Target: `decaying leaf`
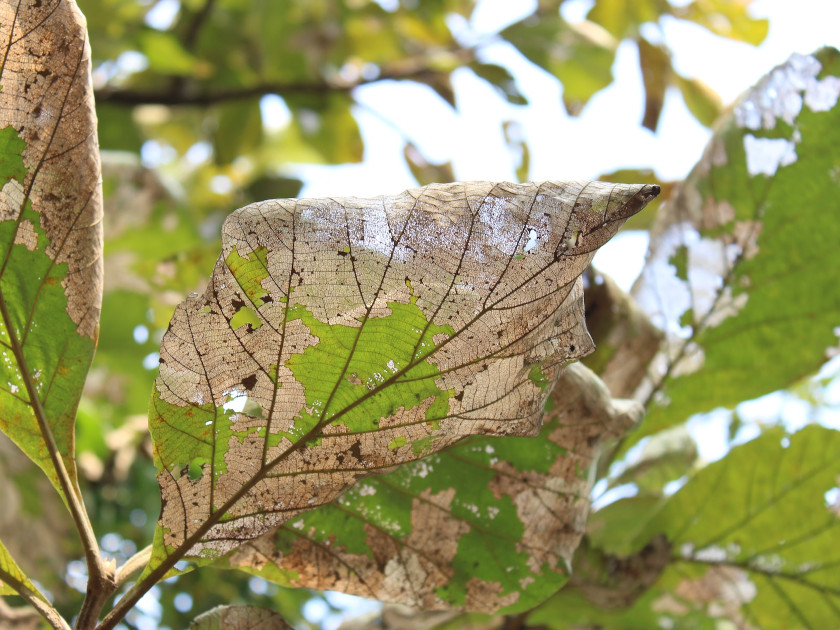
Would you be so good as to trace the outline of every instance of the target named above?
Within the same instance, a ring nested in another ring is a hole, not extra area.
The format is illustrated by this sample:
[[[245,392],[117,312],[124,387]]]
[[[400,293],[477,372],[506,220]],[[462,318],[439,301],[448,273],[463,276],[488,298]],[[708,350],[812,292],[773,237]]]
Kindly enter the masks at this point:
[[[292,630],[292,628],[278,612],[254,606],[219,606],[202,614],[190,623],[190,630]]]
[[[0,345],[3,358],[0,394],[0,427],[59,485],[49,450],[58,450],[72,479],[75,475],[73,456],[73,428],[76,407],[95,346],[101,298],[101,193],[95,116],[90,78],[90,56],[83,18],[72,0],[0,3],[0,161],[0,316]],[[47,447],[53,438],[56,447]]]
[[[336,590],[429,610],[457,607],[475,611],[512,613],[533,608],[563,586],[569,578],[572,557],[581,539],[588,512],[593,469],[602,444],[623,434],[640,420],[643,410],[637,402],[612,399],[603,383],[586,367],[576,362],[562,371],[549,398],[541,435],[535,439],[478,437],[354,486],[337,500],[284,524],[278,531],[243,546],[229,558],[229,564],[283,585]]]
[[[187,545],[191,559],[211,561],[308,510],[332,501],[360,478],[433,453],[469,435],[534,435],[539,431],[543,400],[561,365],[590,351],[593,345],[584,325],[580,275],[597,249],[630,217],[658,193],[658,186],[585,182],[518,184],[478,182],[427,186],[392,197],[266,201],[239,209],[227,219],[223,232],[223,251],[204,296],[190,298],[178,307],[162,343],[160,375],[154,390],[150,419],[163,502],[152,566],[172,565],[171,552]]]

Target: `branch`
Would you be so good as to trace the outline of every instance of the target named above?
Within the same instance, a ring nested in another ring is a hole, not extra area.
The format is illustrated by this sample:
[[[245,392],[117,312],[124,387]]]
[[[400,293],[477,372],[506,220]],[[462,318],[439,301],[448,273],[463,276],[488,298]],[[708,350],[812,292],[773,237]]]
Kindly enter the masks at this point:
[[[10,586],[56,630],[70,630],[70,626],[53,607],[42,598],[41,594],[36,591],[10,574],[0,569],[0,578],[6,584]],[[23,616],[21,611],[3,606],[0,610],[0,621],[11,621],[13,615],[19,619]]]
[[[115,585],[117,589],[124,584],[132,574],[144,567],[150,561],[152,550],[152,546],[150,545],[135,554],[125,562],[122,566],[117,569],[115,576]]]
[[[42,403],[17,334],[12,326],[7,326],[7,333],[9,344],[17,362],[30,402],[35,417],[57,475],[62,492],[83,546],[89,575],[88,586],[88,596],[93,588],[102,590],[114,581],[106,571],[100,555],[98,543],[84,505],[78,485],[69,475],[51,429]],[[12,322],[4,295],[0,291],[0,312],[4,322]],[[90,597],[86,597],[86,604]]]
[[[285,83],[269,82],[248,86],[204,91],[180,82],[173,82],[167,90],[150,91],[114,88],[103,88],[94,92],[96,102],[131,106],[144,105],[189,106],[204,106],[273,94],[283,95],[320,95],[337,92],[350,92],[355,88],[387,80],[415,80],[427,83],[430,78],[445,72],[433,68],[433,61],[426,56],[400,60],[383,69],[377,77],[348,82],[339,79],[314,82],[301,82]],[[478,47],[470,48],[456,48],[440,52],[453,55],[459,64],[468,64],[476,59]]]

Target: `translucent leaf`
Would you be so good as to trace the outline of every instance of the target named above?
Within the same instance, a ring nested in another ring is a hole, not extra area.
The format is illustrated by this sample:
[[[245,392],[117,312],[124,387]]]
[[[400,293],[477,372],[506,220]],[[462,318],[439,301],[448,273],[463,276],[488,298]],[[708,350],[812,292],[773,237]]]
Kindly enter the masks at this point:
[[[764,630],[787,630],[793,628],[835,628],[840,622],[840,555],[836,453],[840,445],[840,432],[811,425],[792,436],[777,428],[768,430],[758,439],[733,449],[726,457],[704,468],[662,506],[650,498],[633,498],[617,502],[594,515],[591,525],[603,527],[593,538],[608,549],[634,555],[611,560],[605,571],[587,583],[570,584],[529,617],[529,624],[544,624],[551,629],[578,628],[584,623],[613,628],[760,628]],[[621,590],[631,594],[640,577],[639,569],[624,571],[623,567],[645,567],[653,549],[661,545],[661,537],[650,538],[659,531],[667,536],[668,564],[650,587],[625,601],[605,600]],[[598,588],[611,581],[611,592]]]
[[[827,493],[838,486],[836,456],[840,444],[840,433],[812,425],[788,437],[781,428],[768,430],[760,438],[732,450],[725,458],[705,468],[670,500],[657,519],[658,529],[666,534],[674,548],[677,567],[689,567],[673,588],[671,596],[685,607],[703,610],[711,615],[729,617],[734,623],[767,629],[836,627],[840,621],[840,549],[837,544],[840,528],[837,505],[827,500]]]
[[[14,560],[9,553],[4,544],[0,540],[0,595],[13,595],[19,593],[21,588],[36,594],[42,599],[46,601],[43,595],[39,593]]]
[[[767,34],[769,26],[769,20],[762,18],[753,18],[750,14],[749,6],[753,0],[695,0],[684,7],[678,7],[674,9],[674,15],[696,22],[717,35],[757,45],[763,42]]]
[[[706,84],[698,79],[694,78],[688,79],[674,73],[677,85],[689,110],[696,119],[707,127],[711,127],[723,111],[723,104],[719,95]]]
[[[561,364],[592,350],[583,320],[580,275],[596,251],[626,220],[659,192],[656,186],[609,185],[593,182],[514,184],[477,183],[430,186],[376,199],[276,200],[246,206],[229,216],[223,231],[223,250],[206,293],[180,304],[161,345],[161,373],[154,391],[150,419],[163,502],[152,566],[163,572],[183,553],[200,562],[211,561],[308,510],[335,499],[358,479],[432,453],[473,434],[533,435],[539,432],[542,401]],[[231,319],[247,310],[259,320],[232,328]]]
[[[837,281],[840,259],[838,222],[827,219],[826,209],[836,206],[840,152],[837,131],[840,127],[840,53],[826,48],[812,56],[797,55],[771,73],[743,97],[719,123],[703,157],[652,229],[651,249],[645,269],[633,292],[639,304],[669,336],[665,349],[656,361],[646,392],[657,391],[648,418],[634,440],[682,421],[692,414],[735,404],[788,386],[818,368],[835,350],[840,302]]]
[[[356,485],[334,502],[306,514],[232,554],[230,564],[284,585],[336,590],[425,609],[462,607],[473,610],[510,613],[529,609],[545,600],[568,580],[572,558],[586,523],[594,465],[602,443],[627,431],[639,421],[643,410],[638,404],[612,400],[604,386],[590,370],[575,363],[562,372],[548,401],[541,435],[533,440],[515,437],[470,439],[449,449]]]
[[[0,428],[59,485],[56,469],[61,459],[72,480],[75,476],[73,433],[75,412],[96,342],[101,296],[101,193],[95,116],[90,81],[90,63],[83,19],[74,3],[48,3],[16,6],[0,4],[0,41],[4,42],[0,56],[0,185],[0,358]]]

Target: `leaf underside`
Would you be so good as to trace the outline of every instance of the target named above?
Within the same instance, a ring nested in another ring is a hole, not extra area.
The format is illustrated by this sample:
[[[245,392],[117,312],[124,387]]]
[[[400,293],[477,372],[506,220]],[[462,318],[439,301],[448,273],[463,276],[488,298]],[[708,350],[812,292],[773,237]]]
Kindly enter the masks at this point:
[[[160,375],[154,390],[150,419],[163,502],[151,567],[169,563],[177,548],[199,563],[211,561],[310,509],[332,501],[359,479],[438,451],[469,435],[534,435],[539,432],[543,401],[562,364],[590,352],[593,345],[584,325],[580,276],[598,247],[658,193],[658,187],[583,182],[524,184],[478,182],[429,186],[393,196],[368,199],[278,200],[249,205],[230,215],[223,230],[223,251],[204,297],[190,298],[178,307],[162,343]]]

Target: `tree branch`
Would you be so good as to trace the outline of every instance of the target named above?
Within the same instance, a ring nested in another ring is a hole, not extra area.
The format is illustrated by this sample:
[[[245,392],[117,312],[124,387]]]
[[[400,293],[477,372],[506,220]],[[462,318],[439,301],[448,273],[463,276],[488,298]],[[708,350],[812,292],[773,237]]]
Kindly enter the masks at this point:
[[[17,334],[12,326],[7,326],[8,341],[20,371],[35,418],[60,484],[60,488],[69,510],[83,546],[89,575],[88,586],[88,595],[85,600],[86,605],[92,588],[106,590],[108,585],[113,583],[113,579],[106,571],[99,551],[99,547],[82,499],[81,492],[76,481],[71,478],[65,466],[63,457],[59,450],[47,418],[46,412],[41,401],[21,344]],[[0,314],[5,322],[12,322],[6,303],[5,297],[0,291]]]
[[[115,576],[115,585],[117,589],[124,584],[132,574],[144,567],[148,562],[151,557],[152,546],[150,545],[139,551],[126,561],[122,566],[117,569]]]
[[[403,59],[383,69],[377,77],[369,79],[362,78],[351,82],[324,79],[318,82],[301,82],[285,83],[269,82],[243,87],[204,90],[181,82],[173,82],[167,90],[150,91],[115,88],[102,88],[94,92],[96,102],[131,106],[144,105],[189,106],[204,106],[274,94],[283,96],[298,95],[321,95],[338,92],[349,92],[358,87],[388,80],[414,80],[426,83],[433,77],[447,71],[433,69],[432,59],[425,57]],[[478,47],[472,48],[457,48],[441,52],[455,56],[458,66],[475,61]]]

